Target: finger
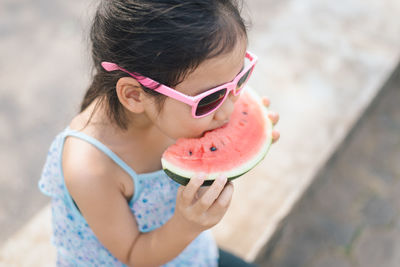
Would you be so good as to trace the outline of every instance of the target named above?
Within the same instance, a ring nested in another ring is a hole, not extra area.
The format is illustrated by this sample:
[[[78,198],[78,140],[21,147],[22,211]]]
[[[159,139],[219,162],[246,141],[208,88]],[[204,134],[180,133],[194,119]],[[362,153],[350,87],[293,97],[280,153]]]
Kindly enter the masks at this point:
[[[214,202],[218,197],[224,188],[225,185],[227,181],[227,178],[221,175],[216,178],[213,183],[196,203],[195,206],[196,211],[199,213],[205,212]]]
[[[183,189],[181,194],[183,203],[186,205],[191,205],[191,204],[195,198],[197,192],[201,185],[203,184],[205,176],[204,174],[198,174],[191,178],[189,182]]]
[[[221,211],[223,212],[228,208],[231,201],[233,195],[234,187],[232,182],[228,182],[219,196],[214,203],[210,208],[208,212],[212,214],[213,213],[220,213]]]
[[[272,133],[272,143],[274,143],[278,141],[280,137],[280,135],[279,131],[275,130],[273,130]]]
[[[197,191],[195,196],[195,200],[200,199],[205,192],[207,191],[208,187],[209,186],[202,186],[204,187],[200,187]]]
[[[278,113],[276,112],[270,112],[269,111],[268,116],[271,120],[273,124],[274,125],[278,123],[280,117]]]
[[[270,102],[269,98],[268,98],[264,96],[263,98],[262,96],[262,101],[264,105],[264,106],[268,108],[270,106]]]

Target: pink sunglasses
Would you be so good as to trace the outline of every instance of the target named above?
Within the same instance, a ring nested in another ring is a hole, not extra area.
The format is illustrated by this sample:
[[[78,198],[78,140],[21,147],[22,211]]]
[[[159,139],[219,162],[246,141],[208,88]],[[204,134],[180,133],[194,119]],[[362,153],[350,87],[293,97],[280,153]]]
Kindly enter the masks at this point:
[[[151,88],[157,87],[155,91],[189,105],[192,107],[192,116],[195,118],[200,118],[208,115],[220,107],[223,103],[231,91],[233,92],[234,96],[237,96],[241,91],[251,75],[254,69],[254,67],[257,61],[257,57],[247,50],[246,55],[246,59],[251,60],[236,77],[231,81],[206,91],[195,96],[189,96],[169,87],[137,73],[131,73],[123,68],[114,63],[106,62],[101,63],[102,67],[107,71],[111,71],[120,70],[132,76],[141,84],[146,87]]]

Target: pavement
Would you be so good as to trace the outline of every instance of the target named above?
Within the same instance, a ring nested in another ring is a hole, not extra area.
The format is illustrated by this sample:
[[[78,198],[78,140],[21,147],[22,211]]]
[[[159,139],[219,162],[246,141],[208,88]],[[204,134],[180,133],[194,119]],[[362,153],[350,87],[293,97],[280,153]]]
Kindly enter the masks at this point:
[[[74,0],[68,1],[55,0],[55,1],[4,0],[0,2],[0,165],[0,245],[27,222],[37,211],[49,202],[49,198],[40,193],[37,185],[49,146],[56,133],[65,127],[70,119],[78,110],[79,102],[87,82],[88,67],[86,63],[86,55],[83,51],[84,41],[83,33],[86,25],[87,2]]]
[[[400,64],[365,113],[317,176],[313,184],[286,220],[286,222],[275,238],[274,244],[269,250],[258,258],[258,263],[262,266],[287,267],[400,267],[400,104]]]
[[[274,219],[268,228],[275,230],[275,221],[285,216],[279,213],[283,198],[290,195],[287,211],[307,186],[314,169],[336,150],[336,142],[347,134],[348,126],[358,119],[359,113],[382,84],[399,51],[399,26],[396,22],[399,6],[397,0],[343,1],[339,4],[326,0],[307,0],[275,1],[254,0],[248,3],[253,12],[252,48],[261,58],[251,83],[272,97],[272,107],[280,112],[282,119],[278,126],[284,136],[269,155],[268,179],[264,179],[271,203],[263,203],[265,208],[280,215],[275,217],[265,213],[265,217]],[[0,245],[25,225],[50,200],[37,190],[37,184],[50,142],[56,133],[64,128],[72,116],[78,112],[80,101],[89,79],[89,70],[85,36],[87,29],[90,7],[95,1],[72,0],[68,1],[54,0],[27,1],[1,0],[0,5],[0,226]],[[316,178],[316,181],[288,218],[279,238],[275,237],[275,246],[258,259],[266,266],[328,266],[329,262],[342,262],[364,266],[373,261],[369,258],[377,252],[382,264],[386,258],[397,261],[384,253],[396,254],[397,238],[395,233],[384,231],[398,223],[398,171],[395,164],[399,161],[398,124],[399,112],[394,108],[381,121],[364,116],[342,146]],[[357,146],[350,144],[364,120],[375,121],[375,126],[363,131],[359,138],[371,138],[361,146],[362,150],[356,150]],[[384,94],[394,91],[382,108],[395,105],[399,101],[398,89],[383,89],[367,114],[371,114]],[[349,148],[351,157],[341,156]],[[375,248],[371,239],[381,241]],[[330,167],[336,162],[341,162],[341,167]],[[311,196],[311,203],[301,204]],[[338,115],[338,106],[344,114]],[[315,133],[312,140],[309,132]],[[334,140],[329,145],[326,140]]]

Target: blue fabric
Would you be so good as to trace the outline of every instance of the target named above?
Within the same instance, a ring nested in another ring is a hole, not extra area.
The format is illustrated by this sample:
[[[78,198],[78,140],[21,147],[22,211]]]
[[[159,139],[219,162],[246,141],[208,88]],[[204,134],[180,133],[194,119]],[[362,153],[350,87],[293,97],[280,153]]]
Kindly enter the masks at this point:
[[[248,262],[245,261],[239,257],[231,253],[220,248],[219,249],[219,254],[218,267],[257,267],[258,265]]]
[[[135,189],[134,196],[129,202],[129,206],[137,222],[139,231],[148,232],[158,228],[168,221],[173,214],[175,209],[176,193],[179,185],[171,179],[161,170],[152,173],[138,174],[116,155],[113,151],[97,140],[83,133],[66,128],[55,138],[50,147],[39,184],[40,191],[52,198],[52,216],[53,232],[52,243],[56,246],[58,253],[57,266],[124,266],[100,243],[75,205],[65,185],[62,168],[62,153],[65,141],[68,136],[79,138],[93,145],[108,156],[133,178]],[[201,234],[179,255],[173,260],[163,266],[217,266],[218,256],[218,249],[210,231],[206,231]]]

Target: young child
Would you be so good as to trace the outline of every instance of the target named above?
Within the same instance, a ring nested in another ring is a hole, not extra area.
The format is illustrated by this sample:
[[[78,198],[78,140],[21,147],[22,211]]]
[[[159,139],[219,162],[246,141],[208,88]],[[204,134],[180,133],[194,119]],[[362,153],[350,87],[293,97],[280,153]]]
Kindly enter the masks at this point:
[[[81,111],[55,139],[51,145],[39,184],[41,191],[52,198],[53,228],[53,242],[57,249],[57,266],[219,266],[225,262],[230,266],[247,266],[245,262],[224,251],[218,249],[209,229],[220,221],[228,208],[233,192],[233,185],[224,177],[219,177],[210,187],[200,187],[204,179],[204,173],[193,177],[187,186],[179,186],[162,171],[160,159],[164,150],[181,137],[199,137],[206,131],[217,128],[228,122],[235,102],[254,68],[256,56],[247,51],[247,36],[245,26],[234,1],[225,0],[102,0],[99,5],[91,27],[92,56],[95,70],[93,79],[83,99]],[[278,114],[271,114],[270,118],[276,123],[278,119]],[[197,102],[191,104],[192,97],[200,94]],[[273,135],[275,141],[280,137],[276,130]],[[209,90],[222,85],[221,90]]]

